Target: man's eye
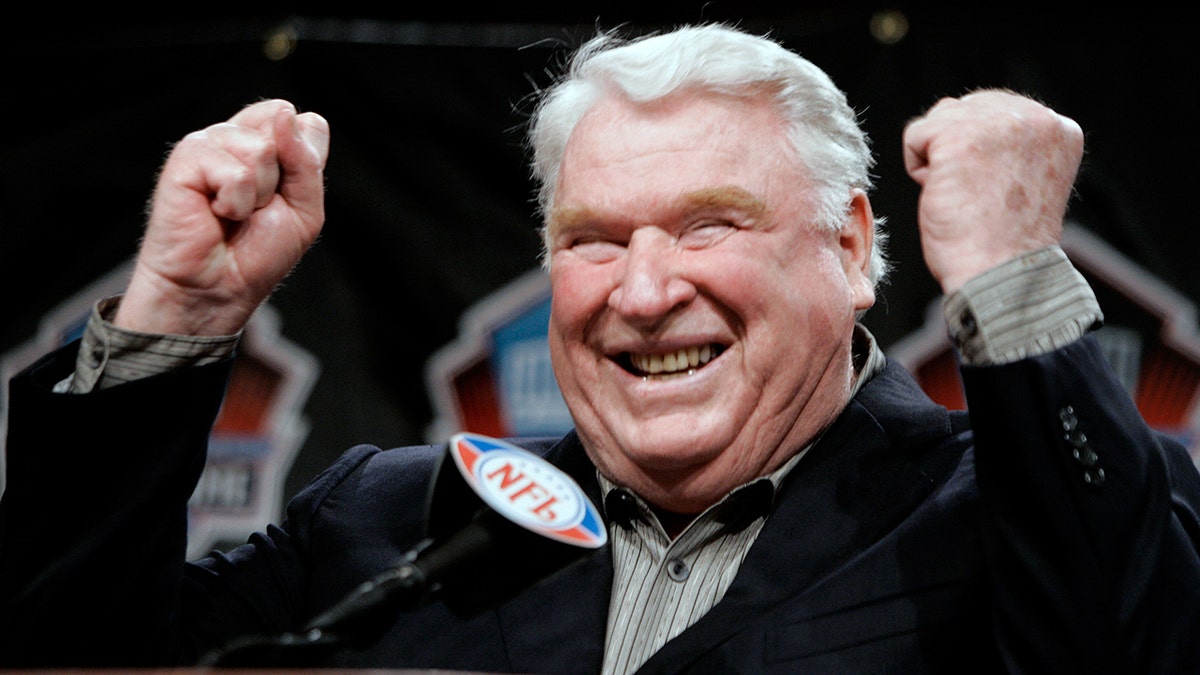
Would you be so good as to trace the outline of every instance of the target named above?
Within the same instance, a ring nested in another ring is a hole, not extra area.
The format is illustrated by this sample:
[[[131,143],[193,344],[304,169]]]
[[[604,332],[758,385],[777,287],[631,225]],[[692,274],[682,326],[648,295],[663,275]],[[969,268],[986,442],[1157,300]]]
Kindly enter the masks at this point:
[[[568,247],[571,252],[583,259],[592,262],[604,262],[613,260],[621,255],[625,247],[621,244],[613,241],[592,239],[582,239],[574,242]]]
[[[726,221],[704,221],[687,228],[679,237],[679,243],[686,248],[703,248],[716,244],[737,230],[733,224]]]

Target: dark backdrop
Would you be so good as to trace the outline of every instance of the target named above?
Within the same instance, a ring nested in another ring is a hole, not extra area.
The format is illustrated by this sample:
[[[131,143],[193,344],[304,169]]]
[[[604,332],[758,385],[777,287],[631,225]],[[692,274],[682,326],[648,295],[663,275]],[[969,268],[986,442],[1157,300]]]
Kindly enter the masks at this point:
[[[916,191],[903,172],[899,139],[904,122],[944,95],[960,94],[975,86],[1005,86],[1035,95],[1080,122],[1088,134],[1088,150],[1071,215],[1190,299],[1200,297],[1191,199],[1196,189],[1196,55],[1192,24],[1171,12],[1129,7],[1072,11],[995,4],[983,11],[903,7],[910,30],[894,45],[874,39],[868,27],[878,8],[865,3],[788,4],[713,1],[627,9],[612,3],[555,9],[522,2],[517,9],[466,9],[450,5],[414,10],[366,10],[345,2],[315,9],[277,3],[260,15],[176,17],[57,16],[7,20],[0,156],[0,284],[5,297],[0,353],[29,339],[46,310],[133,255],[154,173],[172,141],[192,130],[223,119],[254,98],[281,96],[328,117],[334,138],[328,169],[328,222],[322,239],[271,302],[282,312],[283,334],[319,359],[322,371],[305,409],[313,427],[288,482],[289,494],[354,441],[393,445],[422,441],[432,412],[422,373],[430,354],[456,337],[459,315],[473,302],[536,265],[538,246],[521,132],[527,93],[548,81],[545,68],[597,26],[641,29],[703,19],[730,20],[774,35],[827,69],[860,111],[879,154],[876,211],[888,216],[897,270],[868,322],[885,347],[919,326],[937,290],[920,263],[914,220]],[[263,51],[270,35],[294,37],[289,56],[273,61]]]

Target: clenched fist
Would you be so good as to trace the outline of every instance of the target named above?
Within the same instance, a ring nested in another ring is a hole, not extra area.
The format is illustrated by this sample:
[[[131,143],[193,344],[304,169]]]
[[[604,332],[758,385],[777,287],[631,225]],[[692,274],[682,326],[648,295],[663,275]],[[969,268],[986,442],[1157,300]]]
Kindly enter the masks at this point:
[[[921,186],[918,211],[922,248],[927,266],[947,294],[957,290],[964,282],[1018,255],[1060,242],[1064,217],[1083,155],[1083,133],[1078,124],[1029,98],[1001,90],[981,90],[962,97],[942,99],[923,116],[910,122],[904,133],[904,158],[909,175]]]
[[[293,104],[279,99],[250,104],[227,121],[190,134],[175,144],[160,173],[151,205],[148,223],[130,282],[114,319],[116,326],[144,332],[189,335],[227,335],[237,333],[317,238],[324,221],[324,167],[328,156],[329,128],[325,119],[313,113],[298,114]]]

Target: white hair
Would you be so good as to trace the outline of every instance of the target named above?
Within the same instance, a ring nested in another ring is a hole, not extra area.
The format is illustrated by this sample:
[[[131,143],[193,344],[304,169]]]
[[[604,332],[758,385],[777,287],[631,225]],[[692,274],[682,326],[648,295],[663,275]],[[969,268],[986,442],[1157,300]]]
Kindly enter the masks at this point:
[[[576,124],[601,97],[617,93],[636,103],[652,102],[686,89],[741,96],[769,93],[787,123],[797,158],[816,182],[816,226],[840,230],[846,221],[852,189],[871,190],[874,161],[868,140],[845,96],[822,69],[776,42],[719,23],[678,28],[670,32],[633,39],[620,38],[611,31],[596,36],[579,48],[571,57],[561,78],[541,92],[529,127],[528,142],[532,152],[532,174],[538,186],[537,203],[544,219],[550,213],[565,147]],[[884,218],[876,218],[869,277],[875,285],[881,283],[889,268],[884,249]],[[543,224],[544,259],[548,265],[548,244]]]

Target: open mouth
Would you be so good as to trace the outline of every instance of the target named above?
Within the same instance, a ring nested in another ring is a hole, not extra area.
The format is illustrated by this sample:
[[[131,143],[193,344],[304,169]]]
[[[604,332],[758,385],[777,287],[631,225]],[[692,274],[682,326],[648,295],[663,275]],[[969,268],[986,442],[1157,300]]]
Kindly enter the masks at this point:
[[[725,347],[716,343],[699,346],[694,346],[663,353],[650,354],[626,352],[621,354],[618,359],[623,368],[632,374],[644,377],[655,376],[663,376],[692,373],[718,357]]]

